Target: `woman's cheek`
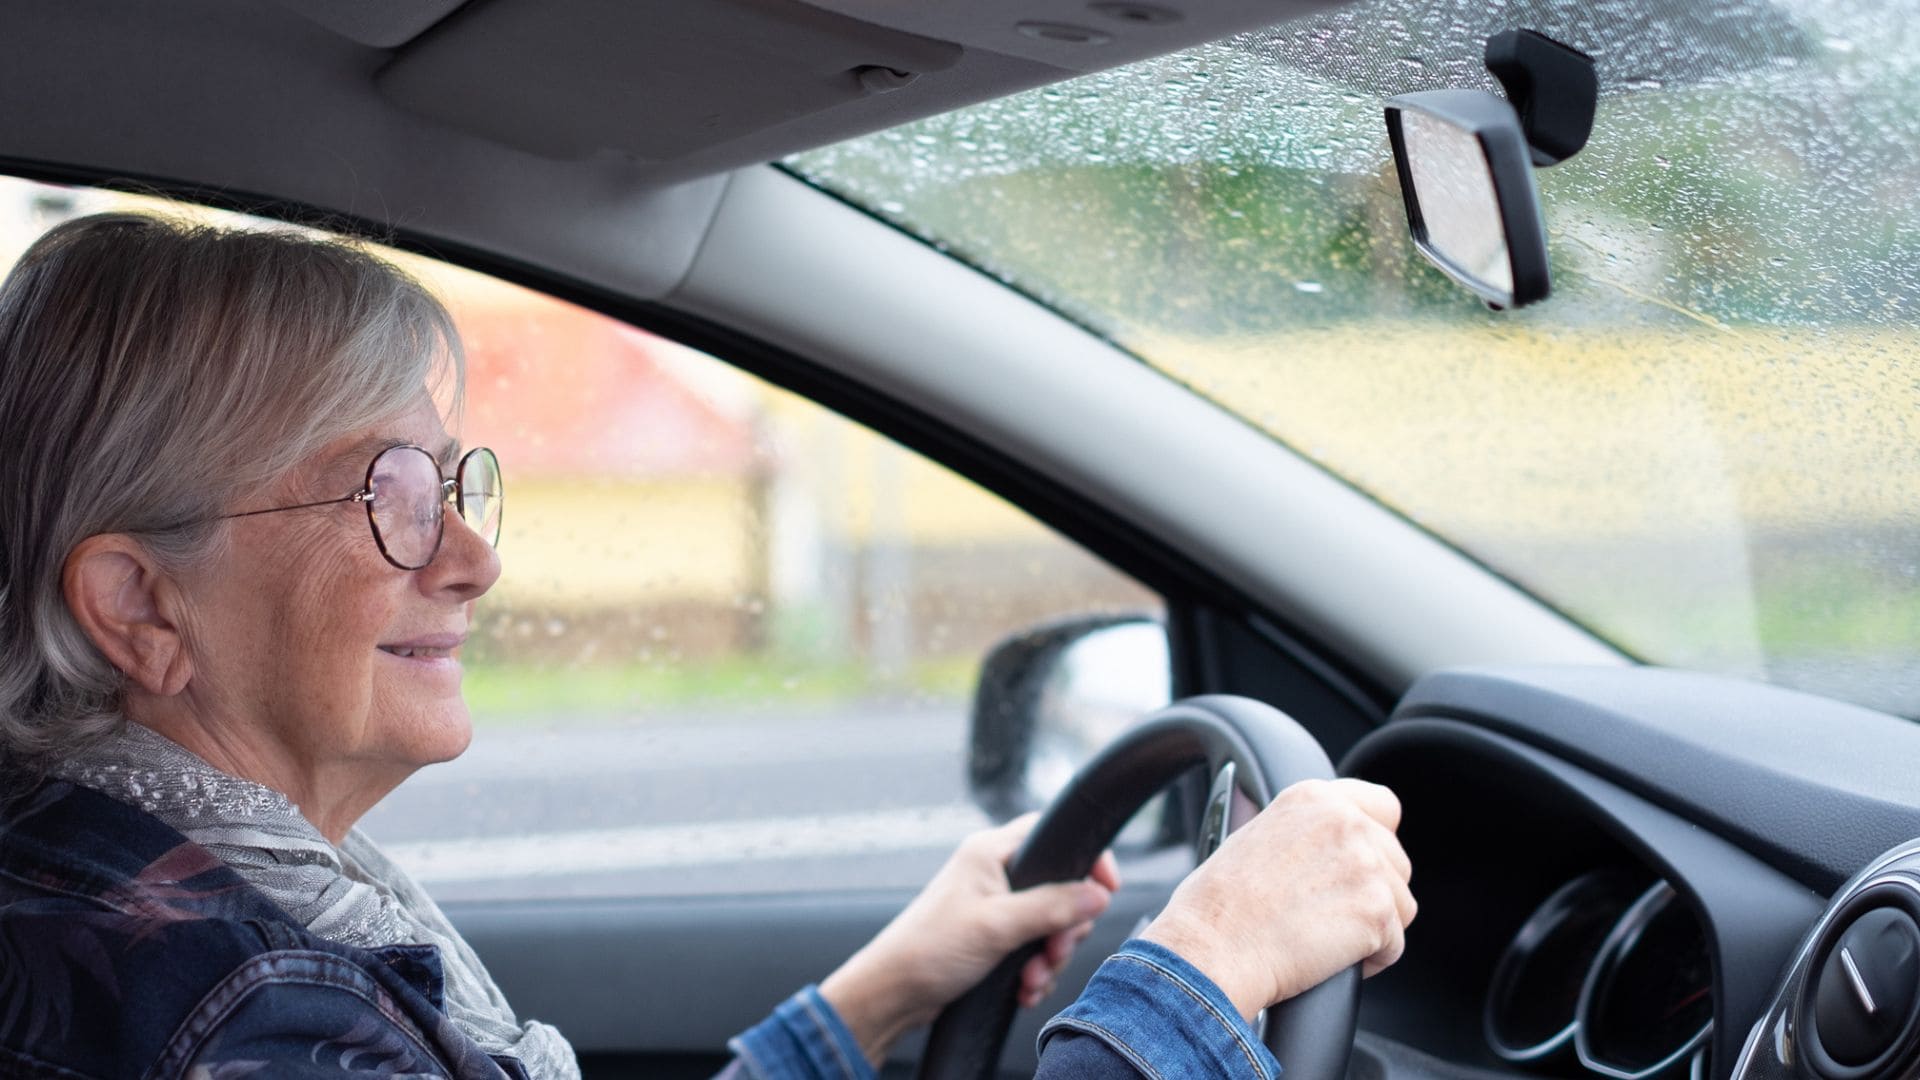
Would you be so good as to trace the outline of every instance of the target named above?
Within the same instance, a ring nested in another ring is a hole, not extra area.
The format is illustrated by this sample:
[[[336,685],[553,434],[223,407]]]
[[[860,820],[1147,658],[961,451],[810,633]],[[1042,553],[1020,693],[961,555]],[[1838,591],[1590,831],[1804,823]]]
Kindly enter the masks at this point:
[[[376,697],[378,647],[395,621],[404,574],[380,574],[342,551],[316,557],[294,609],[300,612],[301,625],[293,650],[303,668],[302,691],[317,706],[312,720],[318,728],[331,731],[341,750],[359,749],[373,736],[371,711]]]

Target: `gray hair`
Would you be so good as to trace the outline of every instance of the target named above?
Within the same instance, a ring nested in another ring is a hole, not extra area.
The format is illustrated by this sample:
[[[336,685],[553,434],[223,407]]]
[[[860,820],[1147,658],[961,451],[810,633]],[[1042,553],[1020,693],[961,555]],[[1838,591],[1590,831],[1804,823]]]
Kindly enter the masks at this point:
[[[64,223],[36,241],[0,286],[0,764],[39,771],[113,732],[118,722],[124,678],[91,643],[66,606],[61,576],[70,552],[90,535],[134,534],[164,568],[180,569],[215,556],[226,531],[216,518],[248,493],[272,486],[323,445],[404,411],[426,390],[457,406],[465,372],[459,342],[448,313],[419,283],[356,243],[283,231],[240,231],[134,214],[100,214]]]

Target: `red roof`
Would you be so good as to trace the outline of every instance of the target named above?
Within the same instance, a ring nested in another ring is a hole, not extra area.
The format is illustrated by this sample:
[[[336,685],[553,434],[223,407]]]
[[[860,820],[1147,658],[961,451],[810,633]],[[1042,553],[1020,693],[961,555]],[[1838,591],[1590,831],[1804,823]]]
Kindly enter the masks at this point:
[[[751,418],[727,410],[673,374],[675,354],[688,354],[683,347],[572,305],[527,293],[506,305],[495,295],[490,303],[477,298],[449,297],[467,349],[468,375],[463,441],[493,446],[508,471],[568,477],[738,475],[750,470],[755,456]]]

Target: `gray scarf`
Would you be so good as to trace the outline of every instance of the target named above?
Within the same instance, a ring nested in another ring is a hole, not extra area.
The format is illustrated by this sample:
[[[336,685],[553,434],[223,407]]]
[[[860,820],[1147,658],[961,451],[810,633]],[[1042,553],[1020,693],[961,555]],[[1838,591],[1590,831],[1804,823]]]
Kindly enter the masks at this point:
[[[123,733],[53,769],[55,776],[96,790],[144,810],[207,849],[319,937],[367,949],[399,944],[437,945],[445,977],[445,1000],[448,1017],[486,1052],[516,1056],[535,1080],[578,1080],[580,1074],[573,1050],[555,1028],[534,1021],[521,1024],[480,960],[418,884],[355,828],[336,849],[281,792],[223,773],[180,745],[137,723],[126,722]]]

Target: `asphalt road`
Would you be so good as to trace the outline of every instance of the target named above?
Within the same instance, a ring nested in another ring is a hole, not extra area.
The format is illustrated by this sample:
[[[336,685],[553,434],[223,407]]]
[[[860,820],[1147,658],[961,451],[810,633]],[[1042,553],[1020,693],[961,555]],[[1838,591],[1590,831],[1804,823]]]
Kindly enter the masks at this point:
[[[424,769],[368,814],[360,825],[442,899],[525,898],[594,895],[681,895],[917,885],[967,831],[988,824],[967,798],[964,776],[967,724],[962,709],[868,706],[828,711],[703,713],[499,727],[480,722],[471,748],[457,761]]]

